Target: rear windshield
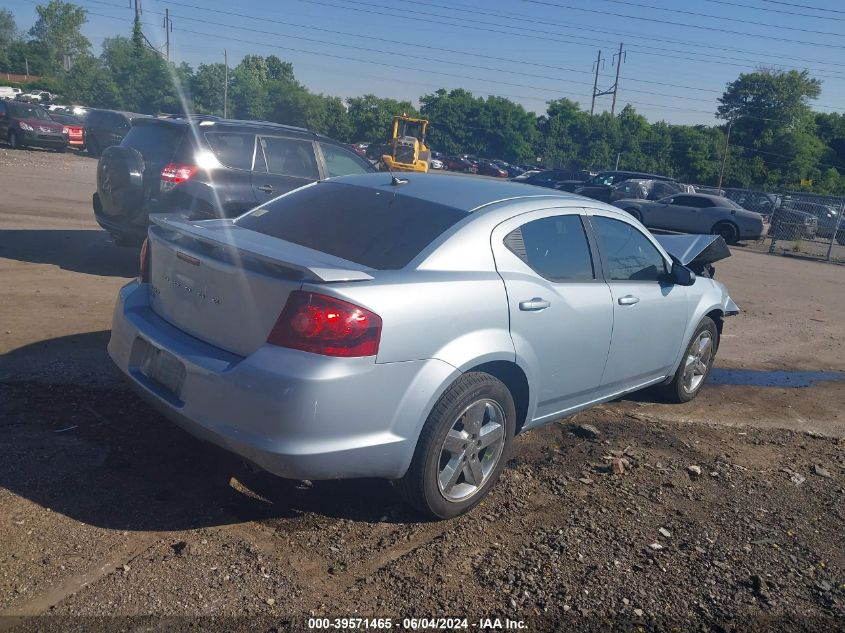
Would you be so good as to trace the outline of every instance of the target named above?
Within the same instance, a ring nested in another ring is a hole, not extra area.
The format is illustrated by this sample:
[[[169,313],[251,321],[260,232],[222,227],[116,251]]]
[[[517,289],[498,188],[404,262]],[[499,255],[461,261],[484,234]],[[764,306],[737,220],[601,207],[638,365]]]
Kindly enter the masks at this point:
[[[192,162],[193,158],[186,132],[188,126],[161,124],[136,124],[130,130],[121,144],[138,150],[142,155],[145,161],[168,162]]]
[[[403,268],[439,235],[468,215],[465,211],[401,195],[392,191],[379,191],[347,184],[323,182],[299,190],[270,202],[237,220],[238,226],[298,244],[378,270],[393,270]]]

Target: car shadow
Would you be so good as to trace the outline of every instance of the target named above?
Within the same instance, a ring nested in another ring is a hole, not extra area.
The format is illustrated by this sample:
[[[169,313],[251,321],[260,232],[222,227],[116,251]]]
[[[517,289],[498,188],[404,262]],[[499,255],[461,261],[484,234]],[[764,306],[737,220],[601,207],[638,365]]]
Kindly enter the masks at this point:
[[[0,485],[16,495],[81,522],[104,528],[135,531],[174,531],[269,519],[304,520],[315,515],[364,522],[418,522],[420,517],[396,498],[388,481],[372,480],[309,482],[287,480],[249,469],[239,458],[215,446],[198,441],[155,412],[122,383],[106,381],[84,384],[74,381],[47,384],[40,380],[15,380],[7,375],[0,383],[0,443],[4,448],[4,466],[0,470]],[[64,337],[46,343],[54,350],[87,347],[96,342],[106,344],[107,331]],[[42,353],[43,342],[13,351],[17,360]],[[79,362],[110,363],[104,350],[98,357],[89,357]],[[83,372],[83,367],[70,367],[69,371]]]
[[[137,275],[139,265],[138,260],[139,248],[117,246],[109,234],[101,230],[66,229],[62,230],[41,230],[5,229],[0,231],[0,257],[24,262],[56,265],[66,270],[102,276],[132,277]]]

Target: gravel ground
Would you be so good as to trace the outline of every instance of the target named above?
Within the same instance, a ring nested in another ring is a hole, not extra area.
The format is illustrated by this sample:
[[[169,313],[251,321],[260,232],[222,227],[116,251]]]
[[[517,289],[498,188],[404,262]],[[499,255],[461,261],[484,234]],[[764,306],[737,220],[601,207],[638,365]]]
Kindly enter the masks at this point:
[[[741,249],[717,268],[744,312],[728,323],[717,363],[721,376],[688,405],[665,405],[646,391],[518,437],[514,457],[490,497],[470,514],[449,522],[425,522],[395,498],[389,484],[377,481],[297,482],[250,472],[234,457],[188,436],[150,410],[125,387],[104,352],[114,293],[135,268],[136,252],[114,247],[92,221],[90,207],[94,162],[82,156],[0,151],[0,227],[0,354],[0,631],[287,630],[306,627],[309,617],[391,617],[399,630],[407,617],[467,617],[467,628],[494,629],[483,618],[517,619],[534,631],[571,630],[845,631],[845,413],[845,383],[838,372],[813,381],[801,371],[844,372],[845,276],[841,267],[768,256]],[[56,187],[35,186],[51,178]]]

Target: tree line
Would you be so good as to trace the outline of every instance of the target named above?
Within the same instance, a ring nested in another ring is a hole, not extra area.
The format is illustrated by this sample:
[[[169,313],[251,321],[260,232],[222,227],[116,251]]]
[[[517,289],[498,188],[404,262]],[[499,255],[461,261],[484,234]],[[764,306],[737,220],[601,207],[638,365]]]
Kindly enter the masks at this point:
[[[293,65],[275,56],[248,55],[228,71],[228,87],[224,90],[226,69],[222,63],[191,65],[170,63],[148,46],[137,20],[130,35],[107,38],[97,56],[81,30],[87,20],[85,8],[61,0],[52,0],[36,7],[38,20],[26,34],[18,32],[12,12],[0,9],[0,71],[32,74],[44,76],[38,87],[56,92],[69,102],[152,114],[188,112],[224,115],[224,92],[229,93],[225,109],[229,117],[265,120],[310,128],[346,142],[384,142],[393,116],[401,112],[430,119],[430,146],[448,154],[467,153],[515,162],[565,168],[597,170],[618,167],[671,175],[682,181],[713,185],[718,182],[726,145],[729,153],[723,180],[725,186],[773,189],[786,189],[845,194],[845,114],[814,112],[810,104],[821,94],[821,82],[805,72],[762,68],[739,76],[717,101],[715,115],[725,123],[717,125],[681,125],[649,121],[628,104],[615,117],[606,112],[592,116],[576,102],[565,98],[549,101],[545,112],[538,115],[502,96],[479,97],[464,89],[442,90],[420,96],[418,109],[410,102],[368,95],[345,98],[314,93],[295,78]]]

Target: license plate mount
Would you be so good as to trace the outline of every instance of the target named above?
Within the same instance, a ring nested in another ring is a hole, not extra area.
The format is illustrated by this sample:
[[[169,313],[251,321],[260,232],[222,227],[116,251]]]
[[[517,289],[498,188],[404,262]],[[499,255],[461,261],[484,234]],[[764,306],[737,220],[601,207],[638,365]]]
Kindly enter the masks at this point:
[[[139,368],[142,374],[178,398],[180,397],[185,377],[185,366],[178,358],[169,352],[152,345],[148,345]]]

